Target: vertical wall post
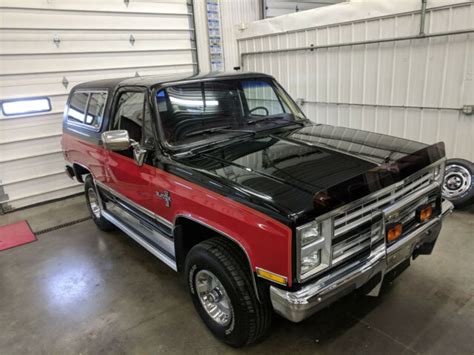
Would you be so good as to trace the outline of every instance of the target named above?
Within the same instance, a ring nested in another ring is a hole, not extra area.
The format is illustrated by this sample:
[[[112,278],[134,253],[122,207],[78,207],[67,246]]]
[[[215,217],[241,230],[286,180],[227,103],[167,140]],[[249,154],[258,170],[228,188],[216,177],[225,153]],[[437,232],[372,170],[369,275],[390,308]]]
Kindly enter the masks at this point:
[[[198,49],[197,46],[196,33],[195,14],[193,0],[188,0],[187,3],[187,7],[189,15],[190,13],[189,20],[190,36],[192,55],[193,68],[193,72],[194,74],[198,74],[200,70],[199,65]]]
[[[425,22],[426,16],[427,0],[421,0],[422,4],[421,10],[420,25],[419,35],[422,36],[426,35],[425,34]]]

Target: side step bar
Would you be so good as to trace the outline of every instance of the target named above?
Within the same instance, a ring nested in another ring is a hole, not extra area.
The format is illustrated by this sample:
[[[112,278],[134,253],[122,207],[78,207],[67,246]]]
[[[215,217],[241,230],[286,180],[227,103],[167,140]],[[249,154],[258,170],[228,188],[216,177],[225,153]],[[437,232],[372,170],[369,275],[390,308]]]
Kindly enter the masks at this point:
[[[116,218],[106,210],[102,210],[102,216],[110,222],[116,226],[142,246],[155,256],[158,258],[175,271],[177,271],[177,266],[175,260],[166,255],[151,244],[146,241],[138,234],[133,230]]]

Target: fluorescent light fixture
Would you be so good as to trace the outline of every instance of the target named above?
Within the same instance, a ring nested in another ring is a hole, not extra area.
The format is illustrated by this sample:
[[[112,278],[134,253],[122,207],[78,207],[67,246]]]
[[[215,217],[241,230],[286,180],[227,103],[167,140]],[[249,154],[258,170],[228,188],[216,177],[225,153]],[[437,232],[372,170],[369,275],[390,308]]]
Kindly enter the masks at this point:
[[[40,97],[38,98],[23,98],[19,99],[7,100],[1,102],[1,108],[4,115],[7,116],[26,114],[51,111],[51,104],[49,98],[45,97]]]

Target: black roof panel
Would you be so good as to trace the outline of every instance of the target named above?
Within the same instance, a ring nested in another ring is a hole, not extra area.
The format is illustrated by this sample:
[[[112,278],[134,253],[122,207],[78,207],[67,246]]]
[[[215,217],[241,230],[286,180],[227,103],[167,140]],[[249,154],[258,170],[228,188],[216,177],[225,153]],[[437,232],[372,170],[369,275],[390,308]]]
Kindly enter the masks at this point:
[[[75,86],[74,89],[108,89],[113,90],[120,86],[142,86],[150,88],[153,88],[165,85],[205,80],[229,79],[236,78],[261,77],[271,77],[270,75],[252,72],[208,72],[210,73],[188,74],[155,75],[106,79],[87,82],[82,83]]]

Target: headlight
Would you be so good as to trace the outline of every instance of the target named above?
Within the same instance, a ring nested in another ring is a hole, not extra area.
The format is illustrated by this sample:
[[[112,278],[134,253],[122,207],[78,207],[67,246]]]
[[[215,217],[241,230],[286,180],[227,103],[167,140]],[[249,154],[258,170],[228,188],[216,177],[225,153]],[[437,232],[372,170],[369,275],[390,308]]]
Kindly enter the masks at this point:
[[[298,278],[301,281],[309,277],[326,268],[330,265],[331,244],[332,234],[332,221],[330,220],[320,222],[312,222],[297,228],[297,240],[299,258],[298,263]]]
[[[320,228],[319,224],[310,224],[309,226],[305,227],[300,230],[301,240],[301,245],[304,246],[309,244],[314,241],[319,237],[320,233]]]

